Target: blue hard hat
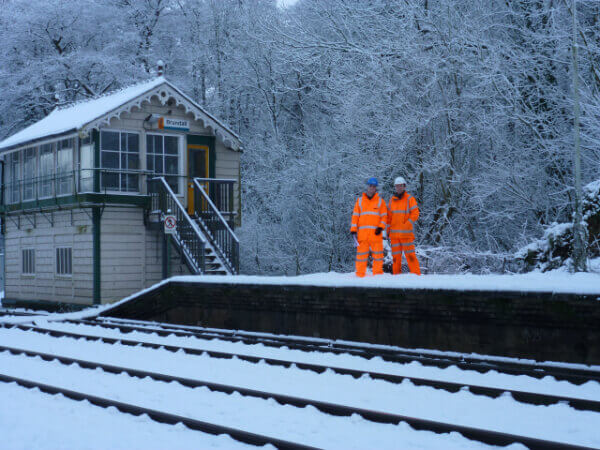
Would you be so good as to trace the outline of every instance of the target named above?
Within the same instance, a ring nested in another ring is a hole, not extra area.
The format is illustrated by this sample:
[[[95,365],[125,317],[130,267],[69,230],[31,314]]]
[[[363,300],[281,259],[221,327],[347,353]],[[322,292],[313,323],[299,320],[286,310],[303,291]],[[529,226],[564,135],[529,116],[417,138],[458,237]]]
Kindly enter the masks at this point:
[[[372,177],[368,179],[366,184],[369,185],[371,185],[378,186],[378,182],[377,178],[373,177]]]

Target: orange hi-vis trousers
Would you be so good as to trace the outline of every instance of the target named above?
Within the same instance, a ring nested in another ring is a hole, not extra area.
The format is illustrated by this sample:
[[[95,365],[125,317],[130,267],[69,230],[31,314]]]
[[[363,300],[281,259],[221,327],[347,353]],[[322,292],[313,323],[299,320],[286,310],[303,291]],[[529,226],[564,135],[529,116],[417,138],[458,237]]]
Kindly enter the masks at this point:
[[[378,275],[383,274],[383,262],[384,258],[383,243],[382,235],[377,236],[373,235],[367,239],[359,241],[359,244],[357,248],[356,261],[356,275],[359,277],[364,277],[366,273],[369,251],[371,252],[373,259],[373,275]]]
[[[400,274],[402,271],[401,264],[402,266],[402,253],[404,252],[410,272],[421,276],[420,266],[415,253],[414,239],[407,240],[395,239],[392,236],[391,241],[391,247],[393,259],[393,274]]]

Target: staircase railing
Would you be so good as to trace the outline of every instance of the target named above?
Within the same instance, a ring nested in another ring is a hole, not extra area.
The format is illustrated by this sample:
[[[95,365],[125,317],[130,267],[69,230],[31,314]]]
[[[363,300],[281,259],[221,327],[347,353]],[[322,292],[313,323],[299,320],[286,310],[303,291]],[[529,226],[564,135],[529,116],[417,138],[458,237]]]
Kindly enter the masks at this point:
[[[193,179],[195,197],[194,206],[195,213],[199,219],[200,225],[204,228],[205,234],[211,244],[231,273],[235,274],[239,274],[239,240],[217,206],[213,202],[202,185],[206,182],[206,179],[198,178]],[[231,209],[233,209],[233,201],[230,199]]]
[[[149,187],[149,193],[151,197],[151,211],[161,213],[161,219],[169,213],[176,216],[176,233],[172,235],[174,239],[184,255],[190,271],[195,274],[200,274],[205,273],[206,266],[205,261],[205,256],[206,240],[203,236],[198,226],[189,216],[166,181],[164,177],[158,177],[150,180]]]

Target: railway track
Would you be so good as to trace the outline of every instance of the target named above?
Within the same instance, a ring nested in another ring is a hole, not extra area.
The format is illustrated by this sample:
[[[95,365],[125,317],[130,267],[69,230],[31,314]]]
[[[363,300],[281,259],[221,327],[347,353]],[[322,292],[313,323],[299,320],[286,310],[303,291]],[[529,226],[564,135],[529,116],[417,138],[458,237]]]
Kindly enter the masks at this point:
[[[259,446],[270,444],[280,449],[299,450],[308,450],[316,448],[264,435],[252,433],[238,429],[193,419],[139,406],[81,392],[36,382],[31,380],[9,376],[0,373],[0,382],[13,383],[31,389],[38,389],[43,392],[54,395],[59,394],[76,401],[87,401],[94,405],[105,408],[113,407],[123,413],[128,413],[137,416],[145,414],[153,420],[160,423],[174,425],[180,423],[191,429],[214,435],[226,434],[238,441],[249,444]]]
[[[176,382],[190,388],[205,387],[212,391],[230,394],[236,392],[242,395],[264,399],[272,399],[281,404],[302,407],[312,406],[324,413],[349,417],[356,414],[371,422],[397,425],[403,422],[418,430],[425,430],[441,433],[457,432],[467,438],[491,445],[504,446],[519,442],[531,449],[585,449],[586,447],[481,429],[370,410],[269,392],[248,389],[243,387],[220,384],[123,367],[28,350],[1,346],[0,350],[16,355],[41,358],[45,361],[57,361],[65,365],[77,364],[84,370],[95,370],[100,369],[111,374],[123,374],[142,379],[146,378],[167,383]],[[237,440],[255,445],[271,444],[282,449],[297,449],[314,448],[268,436],[255,434],[237,429],[200,421],[109,399],[6,375],[0,373],[0,382],[14,382],[27,388],[37,388],[44,392],[63,395],[74,400],[87,400],[91,403],[105,408],[113,406],[120,411],[137,415],[146,414],[155,421],[171,424],[182,423],[190,428],[213,434],[225,433]]]
[[[27,312],[21,312],[6,310],[0,310],[0,317],[7,316],[31,316],[42,315],[40,314],[33,313]]]
[[[160,344],[136,340],[62,331],[25,324],[2,324],[6,328],[15,328],[26,331],[32,331],[56,337],[67,337],[97,341],[109,344],[114,344],[118,343],[129,346],[137,346],[152,349],[164,349],[171,352],[181,352],[192,355],[207,355],[214,358],[237,359],[248,362],[255,363],[263,362],[270,365],[288,368],[295,367],[301,370],[306,370],[321,373],[328,371],[342,375],[350,375],[357,379],[366,376],[372,379],[385,381],[397,384],[408,381],[417,386],[427,386],[453,393],[466,389],[473,394],[496,398],[509,394],[517,401],[528,404],[539,405],[551,405],[561,403],[567,404],[576,410],[582,410],[600,412],[600,402],[598,401],[499,388],[463,383],[459,383],[398,375],[309,363],[226,352],[197,348]],[[0,346],[0,349],[10,350],[10,348]]]
[[[202,339],[219,339],[231,342],[242,342],[248,344],[261,344],[272,347],[280,347],[285,346],[291,349],[306,351],[316,351],[337,354],[347,354],[369,358],[379,357],[388,362],[406,363],[415,361],[427,366],[442,368],[453,366],[466,370],[472,370],[482,373],[492,370],[511,375],[525,375],[540,379],[546,376],[551,376],[558,380],[563,380],[575,384],[580,385],[589,381],[600,381],[600,370],[570,368],[553,365],[505,361],[491,359],[446,355],[419,351],[412,351],[384,349],[362,346],[358,344],[349,344],[323,340],[312,340],[301,338],[281,337],[236,331],[218,330],[209,330],[199,327],[170,327],[164,324],[143,326],[138,322],[132,325],[125,322],[102,319],[100,320],[72,320],[67,322],[91,325],[95,324],[125,332],[135,331],[149,333],[155,333],[160,336],[175,336],[188,337],[192,336]]]

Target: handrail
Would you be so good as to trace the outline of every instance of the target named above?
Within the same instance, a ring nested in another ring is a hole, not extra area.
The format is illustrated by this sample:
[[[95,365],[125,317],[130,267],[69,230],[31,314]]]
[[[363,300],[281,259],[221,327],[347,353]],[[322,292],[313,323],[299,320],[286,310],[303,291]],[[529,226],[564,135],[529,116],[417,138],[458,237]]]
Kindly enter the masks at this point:
[[[176,204],[191,227],[195,229],[198,234],[199,238],[206,244],[206,240],[203,236],[196,223],[190,218],[185,209],[179,200],[176,195],[166,181],[164,177],[156,177],[151,180],[159,180],[162,182],[163,186],[168,192],[172,199]]]
[[[200,184],[202,178],[193,178],[193,185],[201,194],[206,205],[210,208],[206,212],[203,207],[201,212],[195,211],[200,223],[207,231],[206,235],[209,239],[214,248],[232,273],[239,273],[239,240],[219,210],[204,189]],[[212,221],[205,222],[207,214],[209,219],[216,217],[220,225],[218,226]]]
[[[211,207],[216,214],[234,239],[236,241],[239,243],[239,240],[231,228],[218,209],[214,204],[210,198],[199,183],[198,180],[203,180],[205,179],[195,178],[193,180],[195,185],[200,191],[204,198]]]
[[[172,211],[170,206],[174,207],[177,221],[176,232],[173,237],[179,246],[186,259],[191,270],[196,274],[204,273],[206,269],[205,260],[205,249],[207,242],[198,225],[190,218],[185,209],[176,196],[166,181],[165,177],[156,177],[149,180],[157,185],[157,189],[150,194],[152,196],[153,210],[160,211],[162,216]],[[153,203],[157,201],[156,205]]]
[[[1,204],[7,206],[16,205],[84,193],[119,193],[145,195],[141,190],[133,191],[116,189],[106,186],[95,188],[93,184],[95,177],[110,174],[120,174],[133,175],[141,177],[153,175],[151,171],[136,169],[92,168],[80,168],[78,169],[65,171],[28,178],[23,178],[13,181],[5,180],[2,184],[2,193]],[[25,195],[26,188],[29,195]],[[142,185],[138,182],[138,188]]]
[[[199,180],[201,182],[217,182],[230,183],[234,184],[239,180],[235,179],[217,178],[200,178],[196,177],[195,180]]]

